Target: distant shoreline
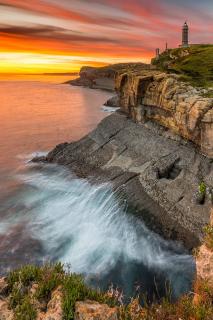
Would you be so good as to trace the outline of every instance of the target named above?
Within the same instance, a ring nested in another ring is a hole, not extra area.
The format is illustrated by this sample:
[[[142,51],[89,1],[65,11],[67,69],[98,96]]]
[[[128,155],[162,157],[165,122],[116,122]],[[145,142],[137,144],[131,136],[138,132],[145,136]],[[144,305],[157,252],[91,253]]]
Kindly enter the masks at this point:
[[[76,76],[80,74],[77,72],[72,72],[74,73],[70,72],[72,73],[0,73],[0,76],[30,76],[34,75],[39,76],[46,76],[44,75],[53,76]]]

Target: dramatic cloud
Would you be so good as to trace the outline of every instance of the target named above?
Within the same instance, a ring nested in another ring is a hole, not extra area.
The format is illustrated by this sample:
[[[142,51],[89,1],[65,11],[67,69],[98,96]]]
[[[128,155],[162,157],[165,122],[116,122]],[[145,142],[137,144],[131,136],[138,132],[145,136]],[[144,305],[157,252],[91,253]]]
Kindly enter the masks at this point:
[[[2,34],[16,36],[16,35],[28,37],[31,39],[29,40],[36,39],[52,39],[61,41],[74,42],[90,42],[94,43],[98,42],[109,43],[117,43],[118,41],[114,39],[108,39],[105,37],[95,37],[83,35],[76,32],[76,33],[71,30],[69,30],[62,28],[50,26],[36,25],[30,27],[18,26],[9,26],[1,25],[0,23],[0,33]]]
[[[148,62],[153,55],[156,47],[164,49],[166,41],[172,47],[179,46],[181,39],[181,26],[186,19],[190,27],[190,42],[195,43],[211,43],[213,30],[213,1],[207,0],[200,1],[196,0],[115,0],[29,0],[0,0],[0,39],[1,43],[0,52],[4,53],[15,53],[36,54],[39,60],[42,55],[58,57],[57,68],[61,61],[68,72],[71,68],[76,69],[85,64],[98,65],[106,63],[129,61],[141,61]],[[63,55],[69,57],[67,65],[61,60]]]

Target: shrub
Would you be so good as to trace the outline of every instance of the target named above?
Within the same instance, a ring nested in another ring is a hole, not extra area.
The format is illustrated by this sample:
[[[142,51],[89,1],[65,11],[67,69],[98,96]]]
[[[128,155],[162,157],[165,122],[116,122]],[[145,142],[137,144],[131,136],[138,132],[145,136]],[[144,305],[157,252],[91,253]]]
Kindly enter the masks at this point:
[[[36,292],[36,297],[40,300],[44,299],[47,303],[50,298],[51,292],[57,287],[62,284],[64,275],[63,265],[60,263],[55,263],[57,264],[53,265],[48,264],[46,265],[40,269],[41,274],[40,278],[38,282],[38,288]]]
[[[16,308],[16,306],[22,303],[22,301],[24,298],[23,290],[21,290],[20,285],[19,287],[17,283],[16,285],[14,285],[10,295],[9,304],[10,308],[12,309]]]
[[[205,235],[205,240],[204,238],[206,246],[211,250],[213,250],[213,226],[208,225],[208,227],[207,225],[204,229]]]
[[[100,303],[106,303],[110,306],[114,306],[118,304],[116,299],[106,293],[88,287],[81,276],[68,272],[66,274],[61,263],[53,265],[49,264],[42,267],[36,267],[28,266],[16,271],[11,272],[8,277],[10,285],[10,306],[14,311],[14,320],[35,320],[37,315],[34,305],[32,302],[36,298],[45,302],[50,298],[51,293],[56,287],[61,286],[63,295],[62,300],[63,320],[74,320],[75,306],[76,301],[82,301],[87,299],[96,301]],[[160,301],[154,302],[150,305],[146,303],[146,299],[144,297],[144,306],[141,306],[138,298],[132,300],[130,304],[125,305],[121,304],[119,308],[119,319],[124,320],[187,320],[191,319],[196,320],[212,320],[213,308],[212,302],[213,300],[213,287],[208,283],[204,281],[196,281],[195,289],[198,297],[196,303],[194,303],[192,294],[185,295],[173,304],[169,296]],[[30,294],[29,289],[33,281],[37,282],[38,287],[34,295]],[[213,234],[213,229],[207,229],[207,232]]]
[[[75,305],[76,301],[81,301],[87,299],[96,301],[102,303],[106,303],[110,305],[111,306],[115,305],[115,301],[114,299],[109,297],[105,294],[99,291],[88,288],[84,282],[83,278],[79,275],[75,274],[67,274],[64,279],[63,286],[63,306],[62,304],[63,312],[63,319],[66,320],[70,320],[74,319]]]
[[[8,289],[10,293],[13,289],[14,285],[18,284],[16,283],[20,283],[24,286],[29,286],[32,282],[37,281],[40,279],[41,275],[41,271],[39,267],[37,266],[29,265],[27,265],[21,268],[21,269],[10,272],[7,278],[8,288]]]
[[[15,320],[35,320],[37,316],[37,313],[34,307],[31,303],[30,298],[26,296],[23,300],[21,304],[17,306],[17,307],[15,311]]]
[[[204,182],[201,182],[199,185],[199,192],[201,195],[205,195],[206,193],[206,186]]]

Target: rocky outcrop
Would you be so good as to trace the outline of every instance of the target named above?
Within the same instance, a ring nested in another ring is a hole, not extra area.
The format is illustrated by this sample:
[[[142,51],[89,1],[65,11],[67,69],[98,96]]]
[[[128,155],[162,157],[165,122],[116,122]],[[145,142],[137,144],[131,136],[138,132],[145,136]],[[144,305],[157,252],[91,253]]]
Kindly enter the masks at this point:
[[[129,115],[132,119],[139,123],[143,123],[149,120],[156,122],[171,130],[182,137],[193,142],[200,147],[202,153],[213,159],[213,98],[204,98],[203,95],[206,91],[205,89],[197,89],[179,80],[179,75],[163,73],[159,71],[153,71],[145,70],[138,73],[134,72],[122,73],[117,73],[115,80],[115,87],[119,97],[119,105],[122,111]]]
[[[5,300],[0,299],[0,319],[3,320],[14,320],[14,316],[13,311],[9,309],[8,304]]]
[[[197,275],[198,279],[206,280],[207,281],[213,286],[213,251],[208,248],[207,247],[204,243],[200,248],[199,251],[198,255],[196,258],[196,265]]]
[[[111,308],[107,305],[105,304],[101,304],[97,302],[88,300],[86,301],[81,301],[76,303],[75,308],[75,315],[74,320],[118,320],[118,311],[117,307]]]
[[[48,301],[47,307],[45,311],[41,311],[38,307],[37,319],[35,320],[59,320],[63,319],[62,300],[62,291],[60,287],[59,287],[51,293],[51,297],[49,303]]]
[[[80,77],[76,79],[70,81],[69,83],[76,86],[82,86],[89,87],[95,89],[102,89],[110,91],[114,91],[114,79],[115,73],[113,69],[107,68],[100,68],[86,67],[82,67],[79,74]]]
[[[103,67],[97,68],[85,66],[81,68],[79,75],[79,78],[72,80],[67,83],[69,83],[76,86],[82,86],[89,87],[95,89],[102,89],[110,91],[114,91],[115,85],[115,77],[118,71],[119,72],[127,72],[136,70],[138,71],[146,69],[150,70],[150,68],[156,68],[153,66],[142,63],[122,63],[120,64],[115,64]]]
[[[200,182],[204,182],[209,191],[213,186],[213,165],[211,160],[199,154],[194,146],[190,143],[150,120],[143,125],[135,123],[125,115],[116,112],[103,120],[93,132],[77,142],[61,144],[48,154],[47,158],[36,159],[65,165],[81,177],[94,177],[96,182],[110,181],[115,191],[123,194],[121,201],[128,202],[129,208],[133,208],[136,215],[142,218],[149,227],[167,238],[183,241],[188,248],[196,247],[203,238],[203,227],[209,222],[211,203],[210,197],[206,196],[203,204],[198,204],[195,198]]]
[[[206,238],[204,242],[199,249],[197,254],[196,257],[196,263],[197,279],[198,281],[202,280],[206,281],[210,284],[209,285],[213,287],[213,246],[212,248],[213,240],[213,229],[211,229],[211,236],[210,234],[211,240],[211,245],[208,244],[208,238]],[[211,212],[209,228],[213,228],[213,210],[212,208]]]
[[[118,320],[118,308],[116,307],[111,308],[106,304],[101,304],[95,301],[85,300],[87,301],[78,301],[75,305],[75,309],[74,320]],[[34,298],[30,298],[35,308],[36,312],[36,320],[63,320],[62,299],[62,291],[60,287],[52,291],[50,300],[48,303],[46,308],[41,308],[41,304]],[[10,296],[5,293],[4,295],[0,295],[0,320],[12,320],[16,319],[14,312],[9,305]],[[3,286],[7,286],[6,278],[0,278],[0,292]],[[34,317],[32,318],[29,317],[29,319],[34,319]],[[33,291],[31,290],[31,296]],[[28,317],[25,318],[28,319]]]
[[[41,302],[40,302],[36,299],[35,298],[35,294],[37,286],[36,284],[32,284],[32,286],[30,290],[29,289],[32,304],[33,304],[36,311],[36,320],[62,320],[63,316],[62,305],[62,291],[60,287],[59,287],[51,292],[51,296],[48,303],[47,302],[47,306],[44,307]],[[12,320],[17,319],[15,318],[13,309],[10,306],[10,295],[8,295],[8,289],[7,291],[8,286],[6,278],[0,278],[0,320]],[[20,316],[19,319],[21,319]]]
[[[106,106],[115,108],[118,107],[119,103],[119,99],[117,95],[115,96],[114,96],[106,101],[104,104]]]
[[[181,82],[180,77],[176,74],[170,74],[157,70],[155,66],[144,64],[135,64],[121,64],[113,65],[101,68],[83,67],[80,72],[80,78],[69,82],[73,85],[81,85],[93,88],[105,89],[113,91],[115,89],[118,95],[118,102],[116,99],[109,101],[107,105],[119,106],[123,112],[124,112],[136,122],[141,123],[151,120],[171,130],[176,134],[196,144],[204,155],[213,158],[213,98],[204,97],[209,90],[196,88],[184,82]]]
[[[14,315],[13,311],[9,308],[9,305],[8,300],[6,296],[7,296],[7,286],[6,278],[0,278],[0,320],[12,320],[14,319]]]

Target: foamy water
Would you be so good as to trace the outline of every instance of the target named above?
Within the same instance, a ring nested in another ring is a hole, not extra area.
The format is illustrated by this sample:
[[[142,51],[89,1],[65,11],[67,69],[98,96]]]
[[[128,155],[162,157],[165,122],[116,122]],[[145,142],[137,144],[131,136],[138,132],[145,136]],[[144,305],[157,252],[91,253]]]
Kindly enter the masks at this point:
[[[65,168],[54,165],[36,165],[28,164],[15,177],[19,183],[19,188],[6,202],[6,211],[13,209],[15,213],[2,220],[1,234],[10,235],[7,239],[10,243],[12,234],[11,250],[15,253],[22,252],[23,256],[22,262],[25,262],[24,257],[34,256],[34,250],[37,255],[35,262],[40,263],[44,261],[60,261],[71,266],[72,271],[83,274],[89,283],[107,289],[111,282],[123,289],[126,295],[132,295],[136,286],[140,287],[143,292],[148,290],[151,296],[157,285],[159,295],[165,294],[165,283],[170,284],[175,298],[185,291],[189,290],[194,272],[194,265],[192,257],[185,252],[178,243],[165,241],[161,237],[147,229],[143,223],[128,212],[125,200],[119,192],[113,193],[110,184],[95,185],[84,179],[79,179]],[[30,240],[32,244],[30,248],[24,245]],[[40,245],[40,249],[34,245],[33,240]]]
[[[192,258],[179,244],[166,241],[145,227],[142,221],[129,214],[125,200],[119,192],[113,193],[110,184],[97,185],[78,178],[65,168],[54,165],[33,165],[28,162],[35,154],[49,149],[59,142],[72,140],[80,137],[94,127],[105,115],[101,110],[104,101],[109,97],[108,93],[62,85],[34,83],[21,83],[3,83],[4,89],[8,88],[16,90],[10,98],[8,92],[1,87],[0,93],[4,103],[0,113],[3,118],[4,133],[1,137],[0,151],[3,156],[0,162],[1,183],[0,232],[0,270],[2,274],[9,270],[25,263],[42,263],[46,261],[60,261],[70,264],[72,270],[83,274],[89,283],[106,289],[112,282],[125,292],[125,296],[131,296],[137,286],[143,292],[148,291],[150,297],[154,294],[165,295],[165,283],[171,283],[174,298],[190,289],[194,271],[194,263]],[[25,91],[20,92],[21,86]],[[60,134],[56,133],[61,128]]]

